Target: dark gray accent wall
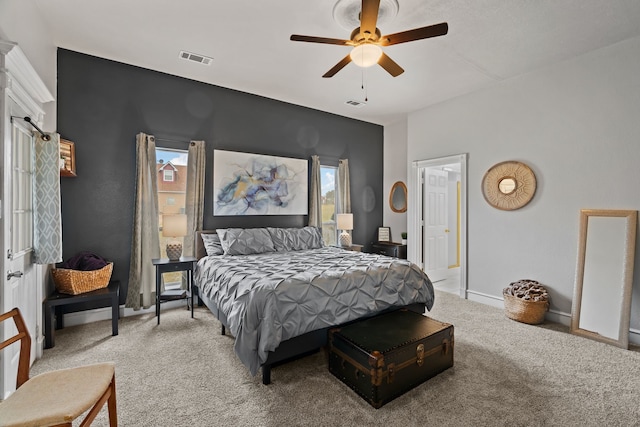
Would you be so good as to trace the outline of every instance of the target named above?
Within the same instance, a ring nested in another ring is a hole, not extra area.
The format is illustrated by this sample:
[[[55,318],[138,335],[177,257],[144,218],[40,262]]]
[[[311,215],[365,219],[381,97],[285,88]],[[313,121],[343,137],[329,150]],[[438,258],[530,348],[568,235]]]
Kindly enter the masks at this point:
[[[186,149],[189,140],[206,140],[207,165],[204,228],[278,226],[300,227],[307,224],[307,216],[273,216],[213,217],[213,149],[220,149],[306,159],[315,154],[319,155],[322,163],[336,166],[340,158],[349,158],[354,221],[353,242],[368,245],[376,237],[377,227],[382,226],[383,130],[381,126],[237,91],[58,48],[57,130],[61,137],[75,142],[77,177],[61,179],[64,260],[83,250],[92,251],[114,262],[113,278],[121,281],[121,304],[125,300],[129,266],[135,185],[135,135],[141,131],[156,136],[159,147]]]

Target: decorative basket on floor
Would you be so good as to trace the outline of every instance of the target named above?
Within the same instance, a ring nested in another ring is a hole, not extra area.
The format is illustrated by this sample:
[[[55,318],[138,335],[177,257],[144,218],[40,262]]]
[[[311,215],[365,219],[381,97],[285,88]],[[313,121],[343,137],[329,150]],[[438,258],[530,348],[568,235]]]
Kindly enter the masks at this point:
[[[56,289],[61,293],[75,295],[88,292],[107,287],[111,278],[113,267],[113,262],[109,262],[105,267],[97,270],[85,271],[68,269],[54,268],[51,270]]]
[[[509,318],[521,322],[529,324],[539,324],[544,321],[545,313],[548,309],[549,305],[549,301],[529,301],[509,295],[503,295],[506,315]]]
[[[536,281],[523,279],[517,282],[511,283],[509,287],[503,290],[504,303],[506,316],[511,319],[528,324],[541,324],[544,320],[545,314],[549,307],[548,294],[547,290]],[[530,295],[529,289],[534,289]]]

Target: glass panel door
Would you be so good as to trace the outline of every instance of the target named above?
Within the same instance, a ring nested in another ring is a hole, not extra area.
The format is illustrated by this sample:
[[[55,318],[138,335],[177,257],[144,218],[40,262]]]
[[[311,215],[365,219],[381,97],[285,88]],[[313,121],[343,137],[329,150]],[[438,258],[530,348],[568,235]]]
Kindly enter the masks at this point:
[[[19,256],[31,250],[33,237],[33,186],[34,166],[33,147],[34,143],[32,135],[14,125],[12,139],[12,174],[11,178],[12,186],[12,219],[11,250],[14,256]]]

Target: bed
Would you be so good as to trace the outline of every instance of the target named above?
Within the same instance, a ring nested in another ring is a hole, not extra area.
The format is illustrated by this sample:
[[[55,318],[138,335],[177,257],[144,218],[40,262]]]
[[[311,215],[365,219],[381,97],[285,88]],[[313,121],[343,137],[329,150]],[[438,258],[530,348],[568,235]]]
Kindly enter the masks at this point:
[[[263,384],[271,383],[271,367],[286,361],[318,350],[327,343],[327,329],[383,312],[404,307],[420,313],[432,307],[434,300],[433,286],[424,272],[410,262],[382,255],[348,251],[340,248],[323,246],[320,231],[314,227],[292,228],[267,228],[248,229],[232,228],[196,232],[196,256],[198,260],[194,275],[194,282],[201,300],[221,322],[223,335],[227,329],[235,338],[234,351],[254,376],[261,368]]]

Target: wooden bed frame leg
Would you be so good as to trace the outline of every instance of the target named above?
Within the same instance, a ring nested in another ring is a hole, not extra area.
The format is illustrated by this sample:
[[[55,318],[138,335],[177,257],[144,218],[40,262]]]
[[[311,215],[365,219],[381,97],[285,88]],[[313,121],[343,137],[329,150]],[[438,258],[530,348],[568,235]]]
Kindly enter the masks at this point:
[[[271,366],[269,365],[263,365],[262,368],[262,381],[264,385],[269,385],[271,382]]]

